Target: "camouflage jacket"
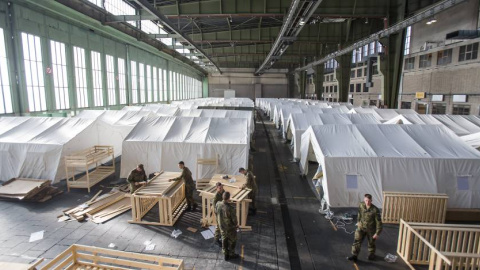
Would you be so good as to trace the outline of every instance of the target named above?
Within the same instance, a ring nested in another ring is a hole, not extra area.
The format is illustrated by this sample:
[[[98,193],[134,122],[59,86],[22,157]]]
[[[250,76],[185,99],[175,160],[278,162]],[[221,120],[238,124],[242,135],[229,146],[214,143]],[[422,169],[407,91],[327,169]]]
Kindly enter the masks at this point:
[[[184,167],[182,171],[182,174],[178,177],[173,179],[176,181],[182,180],[183,179],[185,181],[185,185],[190,187],[195,186],[193,181],[192,174],[188,167]]]
[[[252,192],[255,192],[257,190],[257,186],[256,181],[252,172],[248,171],[247,172],[245,176],[247,178],[246,185],[247,188],[252,189]]]
[[[217,220],[218,224],[217,224],[222,231],[229,232],[235,231],[237,225],[237,221],[236,212],[233,206],[230,204],[223,201],[219,201],[216,205]]]
[[[130,183],[137,182],[147,181],[147,176],[145,172],[145,171],[140,172],[135,169],[131,171],[126,181]]]
[[[224,189],[222,192],[218,192],[218,190],[215,194],[215,196],[213,200],[214,211],[216,214],[216,206],[218,202],[223,200],[222,195],[223,197]]]
[[[381,232],[382,230],[382,223],[381,219],[380,210],[374,205],[373,204],[367,209],[366,205],[363,201],[359,206],[358,219],[358,228],[364,230],[371,232],[375,232],[378,236]]]

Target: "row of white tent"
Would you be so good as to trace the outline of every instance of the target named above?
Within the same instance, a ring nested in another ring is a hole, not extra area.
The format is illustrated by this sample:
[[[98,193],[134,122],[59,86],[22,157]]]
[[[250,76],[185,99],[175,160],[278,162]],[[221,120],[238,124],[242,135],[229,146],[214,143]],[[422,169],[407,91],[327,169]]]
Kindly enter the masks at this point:
[[[466,137],[478,134],[480,118],[475,116],[429,115],[418,115],[414,111],[370,108],[350,108],[347,113],[338,113],[331,109],[320,108],[321,112],[314,110],[299,112],[297,108],[318,106],[318,104],[305,104],[306,101],[282,100],[279,105],[277,100],[260,101],[256,102],[267,114],[278,110],[280,115],[289,115],[287,121],[279,121],[286,139],[292,140],[294,158],[300,159],[300,167],[304,175],[308,173],[308,161],[318,161],[324,173],[324,182],[325,198],[331,207],[355,207],[365,193],[372,193],[378,202],[382,202],[382,191],[424,192],[431,193],[446,193],[450,196],[449,207],[468,208],[480,208],[480,152],[465,143]],[[320,106],[331,106],[325,103]],[[286,103],[289,109],[284,108]],[[406,125],[393,125],[402,123]]]
[[[87,110],[72,118],[48,117],[0,117],[0,180],[5,181],[15,177],[57,180],[65,179],[64,157],[74,152],[98,145],[114,145],[115,156],[121,155],[121,177],[127,177],[129,172],[139,163],[143,163],[148,173],[163,170],[176,171],[178,162],[182,160],[193,169],[194,179],[200,178],[213,173],[214,168],[203,166],[197,176],[194,168],[197,158],[211,158],[219,156],[221,161],[219,170],[223,173],[234,174],[238,172],[238,167],[247,167],[250,138],[253,126],[253,115],[251,111],[200,110],[187,111],[183,110],[177,111],[174,116],[165,116],[148,109],[138,109],[130,107],[119,111],[110,110],[106,111]]]
[[[181,108],[188,108],[190,109],[200,107],[241,107],[254,108],[255,104],[251,99],[247,98],[201,98],[197,99],[178,101],[173,101],[172,104],[173,106],[177,106]]]

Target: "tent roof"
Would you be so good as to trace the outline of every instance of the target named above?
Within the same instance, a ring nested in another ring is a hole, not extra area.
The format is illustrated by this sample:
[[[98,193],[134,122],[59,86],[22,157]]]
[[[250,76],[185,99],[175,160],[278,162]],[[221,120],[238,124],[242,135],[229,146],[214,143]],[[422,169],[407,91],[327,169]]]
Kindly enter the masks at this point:
[[[141,120],[130,133],[124,141],[164,142],[199,143],[224,144],[248,144],[248,139],[247,120],[240,118],[223,118],[191,117],[149,117]]]
[[[332,113],[334,114],[291,114],[289,119],[289,123],[292,124],[295,130],[305,130],[313,125],[348,124],[376,124],[381,123],[371,114],[338,114]]]
[[[425,158],[476,159],[480,158],[480,153],[467,145],[448,131],[443,126],[429,125],[328,125],[318,126],[319,125],[310,127],[307,131],[316,138],[324,156],[333,157],[398,157]]]
[[[93,119],[71,118],[49,117],[16,117],[21,123],[8,131],[0,135],[0,142],[9,143],[26,143],[49,144],[57,144],[61,145],[66,143],[72,139],[95,121]]]
[[[0,134],[2,134],[21,124],[29,119],[29,117],[0,117]]]

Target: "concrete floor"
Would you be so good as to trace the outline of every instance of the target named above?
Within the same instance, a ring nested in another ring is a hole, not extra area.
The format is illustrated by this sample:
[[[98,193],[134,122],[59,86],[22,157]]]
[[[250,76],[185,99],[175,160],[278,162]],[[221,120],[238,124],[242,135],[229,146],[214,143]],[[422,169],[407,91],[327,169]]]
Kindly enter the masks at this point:
[[[243,258],[225,262],[219,247],[215,246],[211,240],[204,240],[200,233],[201,211],[184,213],[175,226],[184,233],[177,239],[170,237],[173,227],[150,226],[131,224],[127,222],[131,217],[130,211],[114,219],[99,225],[89,222],[57,222],[57,217],[63,210],[77,205],[87,200],[100,189],[109,190],[108,186],[119,182],[118,173],[96,186],[90,195],[84,190],[74,190],[69,193],[64,193],[44,203],[25,203],[0,201],[0,261],[29,263],[40,257],[51,259],[74,243],[102,247],[106,248],[110,243],[114,243],[118,250],[162,255],[184,259],[186,269],[355,269],[354,265],[344,259],[349,255],[353,236],[342,229],[335,230],[330,222],[318,213],[319,203],[309,181],[299,176],[298,164],[291,162],[292,155],[289,148],[273,125],[267,122],[263,123],[259,117],[256,126],[256,152],[253,152],[253,168],[259,187],[257,216],[249,217],[248,223],[253,227],[253,231],[240,233],[237,245],[237,253],[243,254]],[[382,259],[388,253],[395,254],[398,226],[386,226],[377,243],[377,261],[367,262],[365,249],[356,267],[360,269],[409,269],[400,258],[391,265]],[[45,229],[44,239],[32,243],[28,243],[30,234]],[[143,243],[148,240],[157,245],[153,251],[146,251]],[[351,233],[354,229],[353,225],[346,225],[345,230]],[[196,233],[188,232],[187,227],[198,228]],[[352,210],[340,209],[336,214]],[[60,182],[59,187],[65,188],[65,184]],[[192,168],[195,164],[186,164]]]

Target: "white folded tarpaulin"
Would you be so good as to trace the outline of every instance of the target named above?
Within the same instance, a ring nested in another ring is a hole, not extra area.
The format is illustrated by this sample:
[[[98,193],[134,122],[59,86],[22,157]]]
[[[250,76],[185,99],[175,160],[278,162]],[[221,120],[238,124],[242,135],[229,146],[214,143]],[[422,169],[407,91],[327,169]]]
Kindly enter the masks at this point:
[[[177,117],[149,117],[141,120],[129,134],[123,143],[121,170],[120,177],[127,177],[130,171],[139,163],[144,164],[147,173],[163,170],[168,171],[178,171],[178,161],[184,161],[186,166],[192,171],[194,179],[198,178],[195,172],[196,158],[214,158],[217,154],[220,156],[218,173],[231,174],[237,174],[240,167],[247,167],[248,163],[249,143],[249,136],[246,119],[236,118]],[[212,177],[215,172],[214,166],[201,166],[200,178]]]
[[[450,131],[439,125],[324,125],[310,127],[302,136],[301,168],[304,174],[308,172],[309,153],[314,153],[314,157],[323,166],[325,183],[325,196],[328,203],[333,207],[354,207],[362,200],[363,194],[368,193],[372,194],[377,205],[382,205],[382,191],[445,193],[449,196],[448,206],[452,208],[480,208],[480,153],[466,144]]]

